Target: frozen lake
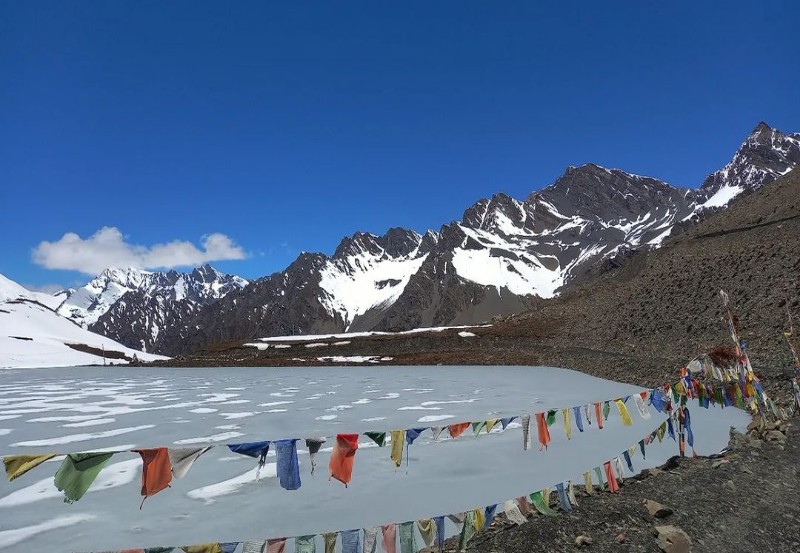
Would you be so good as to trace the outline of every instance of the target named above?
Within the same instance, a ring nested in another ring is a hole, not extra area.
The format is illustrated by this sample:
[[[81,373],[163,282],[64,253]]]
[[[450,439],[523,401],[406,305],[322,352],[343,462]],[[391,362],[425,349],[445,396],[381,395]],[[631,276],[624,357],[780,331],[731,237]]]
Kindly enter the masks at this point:
[[[559,415],[549,450],[540,453],[534,438],[534,449],[523,452],[521,427],[514,422],[506,431],[475,437],[470,430],[457,440],[441,439],[435,444],[427,431],[410,447],[410,465],[395,469],[387,448],[378,448],[362,435],[349,488],[328,479],[329,448],[320,451],[316,474],[311,477],[309,459],[300,441],[301,489],[284,491],[276,481],[272,455],[258,483],[254,479],[255,460],[218,446],[199,458],[187,476],[140,506],[141,463],[137,454],[115,454],[91,489],[80,501],[67,505],[51,482],[60,462],[50,461],[14,481],[0,483],[0,546],[12,550],[89,551],[291,536],[373,526],[459,512],[523,495],[568,479],[583,484],[582,473],[621,453],[659,425],[665,418],[651,409],[652,419],[642,420],[632,400],[627,403],[635,427],[623,427],[614,406],[603,431],[590,426],[567,443]],[[193,369],[89,368],[0,370],[0,455],[79,451],[136,446],[149,447],[329,436],[338,433],[445,425],[463,421],[509,416],[601,401],[642,391],[638,388],[561,369],[537,367],[380,367],[334,368],[213,368]],[[702,409],[691,404],[697,452],[708,455],[726,447],[729,427],[745,428],[750,416],[738,409]],[[637,470],[659,464],[678,452],[676,443],[669,439],[649,446],[645,462],[637,450],[632,462]]]

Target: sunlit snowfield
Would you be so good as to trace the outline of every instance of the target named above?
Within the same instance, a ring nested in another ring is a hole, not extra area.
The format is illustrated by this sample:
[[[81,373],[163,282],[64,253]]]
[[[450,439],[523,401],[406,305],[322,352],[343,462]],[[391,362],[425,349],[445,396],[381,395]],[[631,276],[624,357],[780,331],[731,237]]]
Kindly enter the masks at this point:
[[[349,489],[327,477],[329,447],[320,451],[316,475],[310,476],[309,458],[300,441],[301,488],[295,492],[281,489],[275,477],[273,456],[257,483],[255,479],[255,460],[217,447],[201,457],[183,480],[173,480],[172,487],[149,499],[139,511],[141,463],[137,454],[114,455],[84,499],[67,505],[51,481],[60,461],[49,461],[13,482],[0,483],[0,546],[9,550],[84,551],[253,539],[319,533],[450,514],[512,498],[570,479],[582,484],[582,473],[633,445],[665,419],[654,411],[650,421],[641,420],[632,401],[628,402],[634,428],[623,427],[614,407],[603,431],[588,425],[567,444],[560,420],[551,429],[553,440],[548,451],[531,450],[523,452],[521,429],[516,421],[505,431],[474,437],[470,430],[454,442],[444,433],[437,444],[426,431],[410,448],[410,465],[395,469],[387,448],[380,449],[362,436]],[[0,370],[0,455],[235,442],[296,437],[332,436],[339,433],[451,424],[583,404],[635,393],[641,389],[561,369],[521,367],[383,367],[354,368],[232,368],[184,369],[96,368]],[[691,409],[697,452],[706,455],[726,447],[729,427],[744,428],[749,417],[741,410]],[[644,462],[638,450],[632,461],[636,470],[659,464],[678,451],[675,443],[667,437],[663,444],[650,445]]]

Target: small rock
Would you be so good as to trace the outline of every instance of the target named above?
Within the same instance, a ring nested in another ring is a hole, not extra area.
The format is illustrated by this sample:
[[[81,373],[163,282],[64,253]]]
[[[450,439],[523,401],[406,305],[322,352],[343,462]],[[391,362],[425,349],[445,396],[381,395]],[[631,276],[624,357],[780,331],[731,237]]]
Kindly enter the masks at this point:
[[[648,499],[644,501],[644,505],[646,509],[650,515],[656,518],[664,518],[673,514],[673,510],[653,500]]]
[[[616,542],[621,544],[625,542],[626,538],[625,534],[624,533],[620,533],[616,538]]]
[[[787,439],[785,434],[778,430],[770,430],[766,437],[768,441],[785,442]]]
[[[575,540],[575,546],[579,548],[585,546],[592,545],[593,541],[591,537],[587,535],[578,535]]]
[[[655,527],[658,547],[665,553],[689,553],[691,550],[691,539],[683,530],[675,526],[670,525],[666,526],[659,526]]]
[[[736,491],[736,488],[734,482],[731,480],[729,480],[725,482],[725,487],[730,490],[732,491]]]
[[[729,461],[724,459],[720,459],[712,463],[712,468],[718,468],[723,465],[729,463]]]

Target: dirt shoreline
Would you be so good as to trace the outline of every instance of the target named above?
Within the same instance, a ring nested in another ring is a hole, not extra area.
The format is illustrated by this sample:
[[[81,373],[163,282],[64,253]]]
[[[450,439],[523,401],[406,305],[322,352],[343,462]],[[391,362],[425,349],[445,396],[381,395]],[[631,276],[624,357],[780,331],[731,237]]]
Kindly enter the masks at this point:
[[[637,552],[707,552],[800,551],[800,463],[800,439],[795,429],[785,423],[775,426],[768,423],[764,428],[751,430],[747,436],[732,432],[728,450],[721,455],[695,459],[674,457],[660,468],[645,470],[638,476],[624,479],[619,493],[596,492],[591,497],[581,490],[577,495],[578,506],[570,512],[551,518],[534,513],[524,525],[516,526],[501,517],[496,518],[491,528],[475,537],[468,550],[483,553],[527,553],[532,551],[563,552],[582,550],[601,553]],[[658,526],[673,526],[683,531],[690,540],[688,545],[659,539]],[[654,517],[644,506],[645,499],[657,502],[673,512],[663,518]],[[445,552],[458,551],[458,539],[454,538],[446,542]],[[592,544],[576,545],[578,536],[590,536]],[[551,501],[551,506],[558,511],[558,501]]]

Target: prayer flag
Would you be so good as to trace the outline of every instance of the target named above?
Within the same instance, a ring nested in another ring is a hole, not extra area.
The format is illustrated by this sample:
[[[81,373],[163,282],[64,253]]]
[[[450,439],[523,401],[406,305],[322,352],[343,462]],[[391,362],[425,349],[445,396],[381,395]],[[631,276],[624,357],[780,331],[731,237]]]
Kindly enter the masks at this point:
[[[472,511],[473,515],[473,526],[476,533],[483,531],[485,524],[486,519],[484,509],[477,508]]]
[[[449,433],[454,440],[463,433],[467,429],[471,426],[469,422],[462,422],[464,423],[459,423],[448,426]]]
[[[221,547],[219,543],[207,543],[205,544],[199,544],[195,545],[183,546],[180,548],[186,553],[222,553]]]
[[[184,448],[168,448],[168,456],[170,461],[172,474],[174,478],[183,478],[197,459],[212,447],[186,447]]]
[[[641,395],[635,395],[634,398],[636,406],[641,418],[645,420],[648,420],[652,417],[646,406],[644,399]]]
[[[67,455],[54,477],[54,482],[58,490],[64,492],[65,497],[64,501],[70,503],[77,501],[84,495],[113,454],[114,453],[73,453]]]
[[[3,457],[3,461],[5,468],[8,480],[12,481],[46,461],[57,456],[54,454],[43,454],[41,455],[11,455]]]
[[[434,522],[434,520],[429,518],[430,519],[421,519],[416,522],[417,527],[422,537],[426,547],[431,547],[435,543],[437,528]]]
[[[266,542],[265,540],[249,540],[243,543],[243,549],[242,553],[263,553]],[[171,549],[168,551],[172,551]]]
[[[546,418],[546,422],[548,427],[554,424],[556,420],[557,410],[558,409],[552,409],[547,412]]]
[[[323,437],[317,438],[305,438],[306,447],[308,448],[311,466],[311,475],[313,476],[316,465],[316,460],[315,458],[321,447],[327,440]]]
[[[446,427],[431,427],[432,435],[434,441],[438,441],[438,439],[445,428]]]
[[[570,418],[570,413],[569,409],[565,408],[562,411],[564,430],[568,440],[571,440],[572,434],[572,430]]]
[[[491,419],[487,419],[486,422],[486,434],[490,433],[500,420],[501,419],[495,418]]]
[[[598,428],[602,430],[603,428],[603,420],[601,408],[601,404],[600,403],[596,403],[594,404],[595,410],[595,417],[597,421],[598,424]]]
[[[146,498],[154,495],[168,487],[172,479],[172,469],[167,448],[156,448],[154,449],[148,449],[132,450],[132,452],[137,453],[141,456],[143,463],[141,494]]]
[[[478,421],[476,422],[472,422],[472,429],[474,433],[475,437],[479,435],[482,429],[486,428],[486,421]]]
[[[399,529],[400,553],[416,553],[417,550],[415,541],[414,530],[415,523],[412,521],[404,522],[399,525]]]
[[[394,462],[396,467],[401,467],[405,441],[405,430],[394,430],[390,432],[391,436],[391,444],[390,457]]]
[[[276,450],[276,469],[280,484],[283,489],[290,490],[298,490],[301,486],[301,482],[299,470],[299,463],[297,451],[297,439],[283,439],[274,442]]]
[[[521,512],[517,504],[513,500],[509,500],[503,503],[503,510],[508,520],[517,525],[521,525],[528,521],[526,518]]]
[[[342,540],[342,553],[361,553],[360,531],[356,529],[341,531],[340,533]]]
[[[517,498],[517,504],[523,516],[530,516],[532,513],[529,500],[527,496],[521,496]]]
[[[315,535],[307,535],[305,536],[300,536],[295,538],[295,553],[316,553],[316,546]]]
[[[625,426],[629,426],[633,424],[630,415],[624,402],[620,399],[613,400],[614,401],[618,410],[623,423]]]
[[[563,481],[562,483],[556,483],[556,489],[562,511],[568,512],[572,510],[570,503],[568,499],[564,485]]]
[[[532,493],[530,497],[531,502],[538,512],[546,516],[555,516],[557,513],[549,507],[549,497],[550,491],[546,487],[546,489]]]
[[[619,486],[617,482],[611,462],[612,461],[606,461],[604,464],[605,473],[608,484],[609,490],[612,494],[619,490]]]
[[[436,526],[436,541],[439,551],[442,551],[444,545],[445,537],[445,527],[444,516],[438,516],[433,519]]]
[[[384,447],[386,442],[386,432],[365,432],[365,435],[368,437],[380,447]]]
[[[271,539],[267,541],[267,553],[285,553],[286,538],[278,538],[276,539]]]
[[[500,422],[503,430],[505,430],[510,423],[510,422],[519,417],[508,417],[504,418],[500,418]]]
[[[570,481],[569,480],[567,491],[569,500],[572,505],[577,506],[578,504],[575,494],[574,486],[572,482]]]
[[[605,401],[603,405],[603,417],[605,421],[606,419],[607,421],[610,410],[609,402]]]
[[[524,415],[522,418],[523,442],[523,450],[527,451],[531,444],[530,429],[531,431],[531,419],[530,415]]]
[[[593,493],[593,487],[591,477],[591,473],[588,471],[583,474],[584,478],[585,488],[587,494],[592,495]]]
[[[413,443],[421,434],[423,432],[429,428],[426,427],[424,428],[414,428],[406,430],[405,437],[406,442],[410,447]]]
[[[573,408],[576,425],[578,428],[580,432],[584,432],[583,424],[582,419],[581,410],[579,406],[577,406]]]
[[[385,553],[396,553],[396,524],[389,524],[382,526],[382,545]]]
[[[355,455],[358,448],[358,434],[337,434],[335,443],[329,464],[330,475],[347,486],[351,480]]]
[[[631,455],[630,455],[629,451],[623,451],[623,456],[625,459],[628,469],[631,473],[634,473],[634,469],[632,463]]]
[[[338,532],[329,532],[323,534],[323,538],[325,549],[325,553],[335,553],[336,548],[336,544],[338,536]]]
[[[484,515],[485,521],[484,520],[483,530],[488,529],[492,522],[496,512],[497,504],[493,504],[485,507]]]
[[[604,482],[601,470],[602,469],[598,466],[593,469],[598,480],[598,485],[601,491],[604,489]]]
[[[475,534],[474,519],[474,511],[468,511],[466,514],[466,518],[463,524],[459,540],[459,550],[463,551],[467,549],[469,543]]]
[[[548,445],[551,440],[548,426],[546,422],[544,413],[536,413],[535,417],[536,417],[538,436],[539,441],[541,445],[540,450],[543,448],[546,449]]]
[[[222,553],[234,553],[240,542],[227,542],[223,543],[219,543],[220,547]]]
[[[374,527],[372,528],[366,528],[362,531],[364,531],[363,545],[362,553],[375,553],[377,545],[377,536],[381,529],[380,527]]]

